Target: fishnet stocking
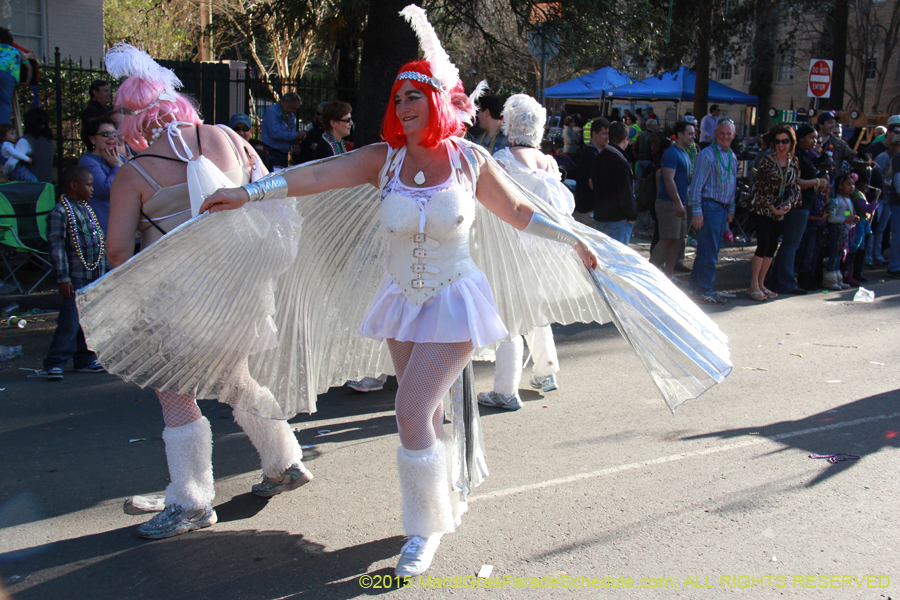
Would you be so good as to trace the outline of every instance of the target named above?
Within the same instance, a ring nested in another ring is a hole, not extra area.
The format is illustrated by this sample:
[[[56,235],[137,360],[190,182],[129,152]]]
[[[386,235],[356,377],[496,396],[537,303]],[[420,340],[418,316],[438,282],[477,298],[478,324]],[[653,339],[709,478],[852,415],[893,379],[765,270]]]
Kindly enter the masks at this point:
[[[223,376],[219,381],[218,387],[222,390],[219,396],[219,401],[233,406],[239,405],[245,399],[253,396],[259,390],[260,386],[258,382],[251,376],[246,356],[239,364],[235,370],[227,376]]]
[[[156,393],[160,401],[162,409],[164,421],[167,427],[176,427],[192,423],[203,416],[194,397],[189,395],[173,393],[173,392],[157,390]]]
[[[470,341],[455,343],[418,343],[387,340],[399,381],[395,404],[395,411],[401,443],[407,450],[417,451],[432,447],[438,439],[443,439],[443,397],[471,358],[473,347]]]

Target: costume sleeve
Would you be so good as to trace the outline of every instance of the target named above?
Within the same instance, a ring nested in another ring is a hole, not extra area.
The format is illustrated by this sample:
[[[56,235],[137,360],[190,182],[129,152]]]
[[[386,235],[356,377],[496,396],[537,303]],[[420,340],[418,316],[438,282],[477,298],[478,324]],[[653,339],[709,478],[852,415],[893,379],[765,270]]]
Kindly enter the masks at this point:
[[[693,178],[688,190],[687,207],[689,214],[693,216],[702,216],[702,191],[711,167],[710,153],[701,152],[696,158]]]
[[[54,271],[58,283],[70,282],[68,263],[68,258],[66,250],[66,239],[67,233],[66,229],[67,217],[61,204],[58,204],[47,216],[47,234],[50,245],[50,258]]]

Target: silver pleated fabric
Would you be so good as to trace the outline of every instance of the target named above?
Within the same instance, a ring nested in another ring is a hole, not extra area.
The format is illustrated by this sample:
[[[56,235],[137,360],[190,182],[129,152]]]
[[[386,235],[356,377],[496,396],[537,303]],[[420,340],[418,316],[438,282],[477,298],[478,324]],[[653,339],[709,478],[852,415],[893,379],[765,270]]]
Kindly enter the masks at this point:
[[[265,418],[282,418],[316,410],[316,395],[347,380],[394,372],[385,342],[360,337],[357,330],[382,274],[383,240],[378,216],[380,191],[368,185],[302,197],[247,205],[239,210],[197,216],[81,292],[76,299],[87,342],[107,370],[138,385],[221,400]],[[538,325],[614,321],[644,364],[671,409],[722,380],[731,370],[726,337],[707,316],[645,259],[595,230],[580,226],[516,184],[481,149],[457,140],[474,171],[478,152],[522,201],[581,235],[599,253],[600,267],[589,274],[571,248],[549,252],[522,252],[517,232],[479,204],[471,245],[473,259],[488,277],[501,317],[512,335],[525,334]],[[279,404],[275,409],[253,406],[251,397],[234,389],[235,374],[247,372],[261,384],[270,387]]]

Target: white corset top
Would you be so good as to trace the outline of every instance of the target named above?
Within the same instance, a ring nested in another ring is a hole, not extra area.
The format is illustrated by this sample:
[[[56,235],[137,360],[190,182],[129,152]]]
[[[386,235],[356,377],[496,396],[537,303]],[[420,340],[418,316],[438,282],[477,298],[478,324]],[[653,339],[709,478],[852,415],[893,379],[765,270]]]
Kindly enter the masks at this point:
[[[473,199],[467,191],[454,181],[452,175],[442,185],[425,188],[412,188],[401,183],[396,175],[383,189],[380,213],[381,221],[386,237],[400,236],[407,237],[417,233],[424,233],[433,238],[440,240],[467,236],[475,218],[475,208]]]
[[[412,188],[399,181],[399,167],[383,189],[380,215],[386,243],[384,264],[398,288],[414,305],[420,305],[438,291],[476,269],[469,252],[469,233],[475,218],[474,198],[452,174],[443,184],[427,188]]]

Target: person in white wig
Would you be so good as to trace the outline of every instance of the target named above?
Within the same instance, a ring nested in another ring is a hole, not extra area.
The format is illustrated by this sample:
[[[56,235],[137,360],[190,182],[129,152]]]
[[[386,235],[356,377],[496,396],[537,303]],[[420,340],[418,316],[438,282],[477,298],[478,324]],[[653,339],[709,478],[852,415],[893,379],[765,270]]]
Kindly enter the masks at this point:
[[[562,214],[569,215],[574,211],[574,197],[564,185],[556,161],[539,150],[546,120],[546,109],[529,95],[517,94],[507,99],[503,111],[503,132],[508,138],[510,146],[494,154],[493,158],[524,188],[546,201]],[[516,336],[510,341],[501,342],[497,349],[493,391],[477,395],[480,404],[516,411],[523,406],[518,391],[523,369],[524,344],[522,336]],[[534,328],[528,338],[528,345],[532,353],[533,369],[529,383],[532,388],[548,392],[558,389],[556,374],[560,369],[550,325]],[[528,251],[528,238],[522,238],[523,253]]]

